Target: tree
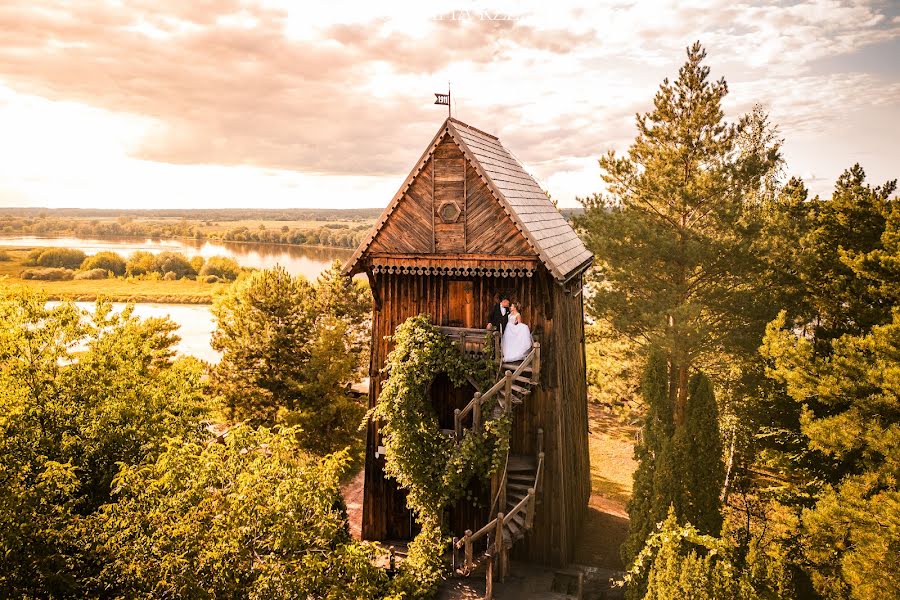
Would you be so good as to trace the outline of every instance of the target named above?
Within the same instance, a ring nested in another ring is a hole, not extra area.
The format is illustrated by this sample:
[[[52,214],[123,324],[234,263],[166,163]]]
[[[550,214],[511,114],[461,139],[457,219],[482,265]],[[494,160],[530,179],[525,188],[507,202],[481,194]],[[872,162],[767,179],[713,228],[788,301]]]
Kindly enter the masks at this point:
[[[80,267],[82,271],[86,271],[94,269],[101,269],[111,272],[116,276],[121,276],[125,274],[126,270],[126,262],[121,256],[114,252],[104,251],[85,258]]]
[[[236,261],[230,258],[219,256],[212,256],[201,267],[198,272],[200,276],[215,276],[227,281],[233,281],[237,279],[241,272],[241,267]]]
[[[257,271],[237,283],[214,303],[212,311],[218,323],[210,345],[222,354],[222,359],[213,370],[213,382],[218,393],[224,398],[229,413],[234,419],[268,423],[274,422],[279,409],[296,410],[300,406],[301,384],[306,379],[315,322],[315,290],[304,278],[291,276],[283,267],[277,266],[273,269]]]
[[[835,461],[840,480],[823,484],[813,507],[803,510],[800,526],[801,542],[805,565],[818,592],[828,598],[900,597],[900,569],[896,560],[900,545],[900,493],[897,478],[897,466],[900,462],[900,310],[895,309],[891,324],[873,326],[869,332],[859,335],[846,334],[831,341],[828,356],[818,352],[814,341],[796,335],[790,330],[784,312],[769,325],[761,352],[771,361],[770,375],[785,386],[789,395],[802,407],[801,432],[808,438],[810,447]],[[812,399],[820,409],[814,410],[809,403]]]
[[[94,555],[90,539],[79,527],[85,517],[110,500],[111,483],[121,464],[138,464],[158,455],[168,437],[195,441],[203,434],[198,422],[206,415],[201,366],[196,360],[172,360],[175,324],[163,319],[137,320],[129,309],[113,314],[108,303],[98,303],[93,314],[86,314],[69,301],[47,308],[45,296],[25,290],[6,290],[0,298],[0,526],[0,596],[84,597],[86,582],[102,558]]]
[[[717,535],[722,525],[720,494],[724,477],[717,409],[711,382],[705,375],[699,373],[692,376],[685,426],[675,428],[668,390],[668,366],[663,352],[654,348],[650,352],[646,369],[641,382],[641,391],[648,408],[640,441],[635,447],[635,457],[639,464],[634,476],[633,494],[628,506],[630,521],[629,533],[622,547],[623,561],[630,565],[644,546],[649,536],[670,510],[681,523],[693,523],[701,533]]]
[[[361,375],[367,374],[362,370],[368,368],[368,355],[371,332],[371,315],[372,307],[371,294],[367,283],[342,275],[342,263],[336,259],[330,266],[319,274],[316,281],[316,296],[317,308],[320,313],[334,316],[345,324],[350,341],[349,347],[355,358],[354,370]]]
[[[347,300],[325,302],[331,292],[328,286],[312,287],[303,277],[293,277],[280,267],[270,270],[258,271],[239,281],[214,304],[213,311],[218,323],[212,342],[213,347],[223,353],[222,359],[213,369],[214,387],[223,398],[231,418],[269,424],[279,421],[302,426],[306,448],[322,453],[332,452],[359,440],[358,425],[364,410],[347,393],[358,361],[351,348],[352,333],[347,322],[353,322],[343,305]]]
[[[377,597],[388,582],[384,571],[374,565],[375,547],[352,541],[338,483],[349,462],[346,453],[320,459],[303,453],[295,431],[239,426],[231,429],[221,445],[173,440],[153,463],[123,467],[116,480],[116,500],[94,516],[89,525],[101,553],[109,558],[98,581],[100,589],[114,589],[120,597],[139,598],[328,598],[352,600]]]
[[[593,315],[610,321],[622,334],[661,346],[668,355],[675,426],[684,424],[690,371],[698,358],[718,353],[751,353],[774,309],[762,319],[749,319],[745,307],[753,307],[753,272],[759,267],[751,252],[754,231],[747,219],[746,204],[759,201],[780,161],[779,144],[761,112],[752,113],[735,125],[724,122],[721,104],[728,90],[725,81],[709,82],[704,49],[697,43],[687,50],[688,58],[674,84],[665,79],[654,99],[654,110],[637,117],[638,135],[624,158],[611,152],[600,160],[609,195],[597,194],[583,201],[586,213],[575,222],[598,261],[588,308]]]

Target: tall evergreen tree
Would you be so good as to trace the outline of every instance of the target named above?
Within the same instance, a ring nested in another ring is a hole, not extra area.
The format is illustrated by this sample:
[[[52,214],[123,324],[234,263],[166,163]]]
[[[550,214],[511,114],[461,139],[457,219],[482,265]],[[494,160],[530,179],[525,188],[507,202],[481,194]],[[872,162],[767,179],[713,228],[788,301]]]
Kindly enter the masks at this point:
[[[660,349],[651,348],[647,365],[641,381],[642,395],[649,409],[642,430],[641,442],[635,446],[635,457],[639,464],[634,476],[633,494],[628,506],[630,525],[628,537],[622,547],[622,556],[626,564],[631,564],[659,523],[665,519],[669,511],[682,523],[691,523],[700,533],[718,535],[722,522],[720,494],[724,477],[717,409],[711,381],[700,372],[691,377],[689,399],[685,426],[675,429],[669,393],[669,369],[665,355]],[[628,597],[641,598],[644,582],[635,581]]]
[[[712,384],[708,377],[700,372],[691,377],[685,425],[676,432],[673,441],[675,460],[681,492],[677,497],[682,504],[674,506],[681,523],[689,522],[703,534],[718,535],[722,522],[720,495],[724,478],[724,470],[722,460],[722,448],[717,407]]]
[[[656,524],[665,518],[669,506],[673,501],[671,489],[666,490],[667,478],[663,476],[670,452],[670,444],[674,429],[673,416],[668,394],[668,366],[664,352],[651,347],[646,367],[641,380],[641,393],[648,410],[642,429],[639,443],[635,445],[634,454],[639,466],[634,474],[633,492],[627,506],[630,519],[629,533],[621,549],[623,561],[628,565],[640,551]]]
[[[622,334],[658,344],[667,351],[670,367],[672,401],[676,426],[684,424],[690,371],[698,358],[723,351],[733,352],[738,344],[747,353],[753,351],[772,312],[759,320],[748,317],[756,305],[753,270],[758,268],[751,251],[754,228],[747,226],[745,205],[758,202],[770,185],[770,176],[780,162],[779,143],[759,110],[731,125],[724,120],[721,104],[728,90],[725,80],[710,81],[703,48],[697,43],[688,49],[686,61],[674,82],[665,79],[655,97],[653,110],[636,118],[638,134],[625,157],[611,152],[600,160],[609,195],[597,194],[583,201],[586,210],[576,223],[597,259],[594,293],[587,307],[593,315],[609,320]]]

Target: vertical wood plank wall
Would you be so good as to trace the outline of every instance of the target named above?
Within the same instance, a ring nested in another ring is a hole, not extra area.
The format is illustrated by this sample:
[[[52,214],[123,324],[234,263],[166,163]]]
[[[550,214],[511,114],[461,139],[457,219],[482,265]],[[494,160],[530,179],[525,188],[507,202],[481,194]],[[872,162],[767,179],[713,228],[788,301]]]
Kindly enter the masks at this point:
[[[373,321],[369,404],[374,407],[384,377],[380,372],[391,346],[384,337],[392,335],[396,327],[409,317],[422,313],[429,314],[436,325],[448,324],[450,319],[450,280],[471,282],[475,327],[484,327],[490,310],[500,291],[506,291],[521,303],[523,318],[542,343],[542,383],[517,410],[511,444],[512,453],[533,453],[537,428],[544,428],[545,471],[542,501],[537,507],[533,531],[514,547],[514,557],[549,564],[565,564],[571,560],[574,541],[582,520],[590,492],[586,385],[584,361],[582,296],[567,295],[542,268],[534,277],[496,278],[487,277],[453,278],[431,275],[378,275],[372,285],[373,292],[381,294],[381,310],[375,312]],[[404,539],[412,535],[403,492],[397,489],[396,484],[383,476],[384,457],[374,459],[377,432],[374,423],[368,427],[362,534],[365,539]]]

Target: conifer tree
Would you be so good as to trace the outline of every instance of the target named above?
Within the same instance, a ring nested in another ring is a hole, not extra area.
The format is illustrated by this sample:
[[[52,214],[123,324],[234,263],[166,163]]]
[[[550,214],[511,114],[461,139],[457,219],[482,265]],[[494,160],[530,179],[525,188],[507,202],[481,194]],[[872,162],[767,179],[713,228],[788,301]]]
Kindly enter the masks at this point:
[[[655,348],[651,348],[647,364],[641,380],[641,394],[649,410],[642,428],[640,441],[635,447],[634,454],[639,466],[634,475],[633,492],[628,504],[630,520],[629,534],[621,549],[624,563],[629,564],[642,548],[646,539],[658,522],[663,520],[672,501],[671,487],[666,484],[671,480],[663,475],[670,455],[670,444],[674,429],[671,406],[668,395],[668,367],[664,353]]]
[[[700,357],[723,352],[754,352],[765,325],[777,308],[758,318],[748,318],[747,310],[756,306],[755,272],[760,266],[752,253],[753,232],[759,229],[748,225],[747,205],[756,205],[771,186],[771,176],[780,163],[779,144],[761,111],[755,111],[735,124],[725,122],[721,104],[728,90],[725,80],[709,81],[709,67],[703,65],[706,53],[698,42],[687,50],[687,59],[674,82],[665,79],[654,99],[654,110],[636,117],[638,135],[624,157],[611,151],[599,160],[609,192],[584,200],[585,214],[575,222],[598,261],[589,310],[593,315],[610,321],[621,334],[661,345],[670,362],[670,387],[676,427],[684,424],[690,371]]]

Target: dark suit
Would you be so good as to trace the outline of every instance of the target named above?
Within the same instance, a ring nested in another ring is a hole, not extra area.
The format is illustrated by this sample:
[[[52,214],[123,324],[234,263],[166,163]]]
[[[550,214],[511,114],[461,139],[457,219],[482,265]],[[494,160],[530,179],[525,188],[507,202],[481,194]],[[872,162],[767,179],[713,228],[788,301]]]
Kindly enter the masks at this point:
[[[500,331],[502,335],[506,325],[509,313],[509,308],[503,308],[499,303],[495,303],[489,315],[489,322],[495,330]]]

